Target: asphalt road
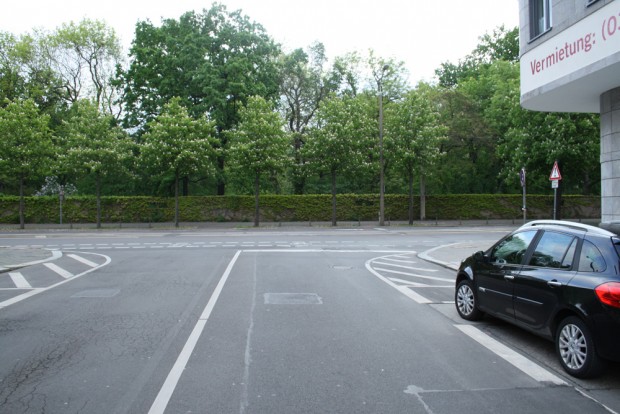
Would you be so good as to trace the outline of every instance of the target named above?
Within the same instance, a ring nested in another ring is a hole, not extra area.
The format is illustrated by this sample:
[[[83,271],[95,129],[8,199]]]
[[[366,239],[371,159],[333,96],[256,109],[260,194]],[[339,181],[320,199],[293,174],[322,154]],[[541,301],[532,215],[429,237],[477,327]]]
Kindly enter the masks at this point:
[[[414,228],[315,229],[186,231],[40,232],[0,234],[0,244],[9,249],[44,249],[63,253],[50,260],[0,274],[0,413],[460,413],[620,412],[620,369],[614,364],[606,375],[596,380],[578,381],[565,375],[555,360],[551,344],[491,318],[475,325],[459,319],[453,306],[454,271],[422,259],[420,253],[431,252],[445,264],[459,260],[449,256],[468,254],[505,234],[511,228]]]

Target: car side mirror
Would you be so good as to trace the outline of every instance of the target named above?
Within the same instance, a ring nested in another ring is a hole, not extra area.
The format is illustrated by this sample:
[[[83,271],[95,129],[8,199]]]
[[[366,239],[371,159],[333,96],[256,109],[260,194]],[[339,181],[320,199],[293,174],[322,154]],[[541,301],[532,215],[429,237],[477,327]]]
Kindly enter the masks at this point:
[[[483,251],[476,251],[473,256],[475,260],[480,262],[489,260],[488,259],[487,255],[486,257]]]

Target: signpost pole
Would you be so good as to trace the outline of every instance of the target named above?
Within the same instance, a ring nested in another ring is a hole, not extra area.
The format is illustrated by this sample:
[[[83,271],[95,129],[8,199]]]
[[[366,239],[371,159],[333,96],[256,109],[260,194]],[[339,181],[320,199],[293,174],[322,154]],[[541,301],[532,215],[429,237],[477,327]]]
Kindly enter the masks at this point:
[[[552,187],[554,190],[553,215],[553,220],[556,220],[557,214],[557,190],[559,186],[559,181],[562,179],[557,160],[554,163],[549,179],[552,183]]]
[[[527,219],[527,215],[526,196],[526,172],[525,167],[523,167],[520,172],[520,179],[522,187],[522,195],[523,193],[522,201],[523,223],[525,224]]]

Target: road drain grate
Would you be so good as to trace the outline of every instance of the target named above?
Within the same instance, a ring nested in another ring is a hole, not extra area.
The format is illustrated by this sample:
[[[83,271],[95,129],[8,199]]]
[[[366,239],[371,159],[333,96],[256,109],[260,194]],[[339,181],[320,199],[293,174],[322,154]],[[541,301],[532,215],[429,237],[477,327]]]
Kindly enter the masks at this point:
[[[120,289],[90,289],[92,290],[87,290],[76,293],[70,297],[74,298],[109,298],[117,295],[120,291]]]
[[[309,305],[322,304],[322,300],[321,297],[314,293],[264,293],[264,303],[268,305]]]

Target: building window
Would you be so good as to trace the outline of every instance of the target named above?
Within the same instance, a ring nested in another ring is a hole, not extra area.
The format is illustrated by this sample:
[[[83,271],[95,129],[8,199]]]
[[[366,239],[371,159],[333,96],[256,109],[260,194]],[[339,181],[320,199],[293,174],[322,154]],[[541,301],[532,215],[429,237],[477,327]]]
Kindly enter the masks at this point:
[[[530,35],[531,41],[551,29],[551,9],[550,0],[529,0],[530,22]]]

